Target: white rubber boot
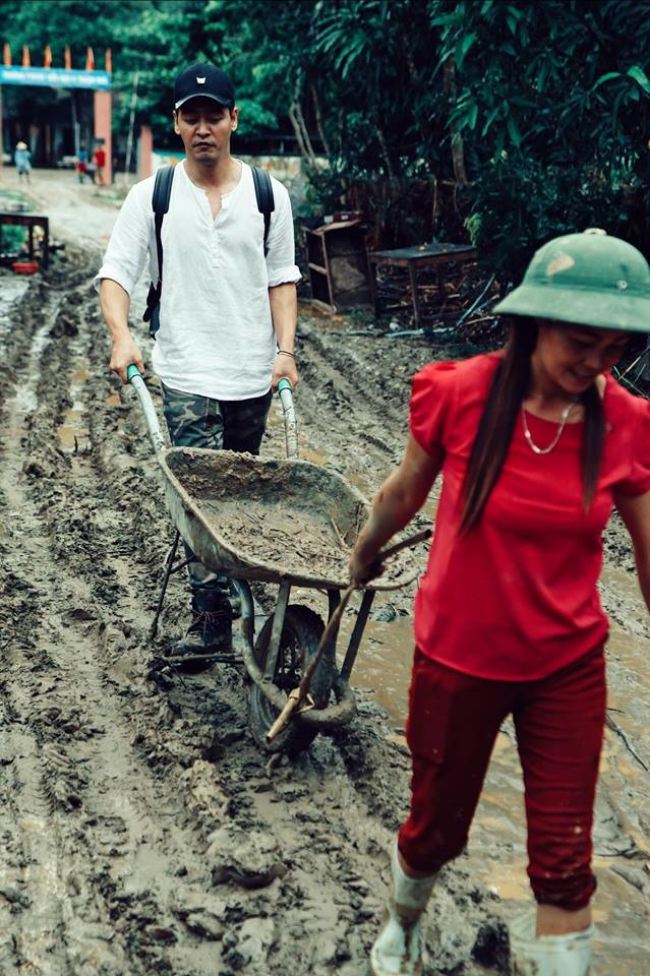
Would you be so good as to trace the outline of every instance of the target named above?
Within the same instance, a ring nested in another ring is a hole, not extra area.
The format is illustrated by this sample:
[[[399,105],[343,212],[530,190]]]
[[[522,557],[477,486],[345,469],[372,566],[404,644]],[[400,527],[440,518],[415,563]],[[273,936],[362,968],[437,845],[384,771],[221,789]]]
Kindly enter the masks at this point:
[[[420,919],[429,899],[437,874],[417,879],[411,878],[405,874],[399,863],[396,842],[392,856],[392,895],[389,901],[381,930],[372,948],[370,958],[370,970],[373,976],[420,976],[422,969]]]
[[[592,951],[593,925],[583,930],[565,935],[549,936],[536,936],[536,909],[532,910],[515,920],[510,927],[511,970],[512,976],[589,976]]]

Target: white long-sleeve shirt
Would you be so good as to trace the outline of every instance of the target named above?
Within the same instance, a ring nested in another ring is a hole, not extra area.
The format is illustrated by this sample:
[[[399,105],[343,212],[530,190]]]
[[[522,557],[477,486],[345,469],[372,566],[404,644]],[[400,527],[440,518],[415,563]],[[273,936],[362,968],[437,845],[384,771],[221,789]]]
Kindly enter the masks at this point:
[[[283,185],[272,178],[275,207],[271,219],[266,259],[263,250],[264,217],[258,210],[251,168],[244,162],[238,186],[222,197],[222,207],[214,220],[206,192],[191,182],[182,163],[175,170],[169,209],[162,226],[163,280],[160,308],[160,328],[153,346],[152,362],[155,372],[167,386],[182,392],[225,400],[239,400],[260,396],[268,392],[276,346],[268,293],[268,288],[301,279],[295,260],[293,223],[289,194]],[[118,215],[102,265],[95,279],[96,287],[103,278],[115,280],[131,297],[148,255],[151,280],[158,280],[151,177],[132,187]]]

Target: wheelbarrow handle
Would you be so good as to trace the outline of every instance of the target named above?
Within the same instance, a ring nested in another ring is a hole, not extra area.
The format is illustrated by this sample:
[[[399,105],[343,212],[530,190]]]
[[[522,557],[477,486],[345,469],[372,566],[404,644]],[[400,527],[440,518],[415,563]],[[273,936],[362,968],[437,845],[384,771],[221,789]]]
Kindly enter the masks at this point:
[[[166,446],[160,427],[156,411],[150,394],[138,368],[134,363],[127,367],[126,380],[134,389],[139,399],[151,442],[156,455]]]
[[[134,363],[127,367],[127,382],[134,388],[139,400],[147,426],[150,439],[156,455],[164,448],[165,444],[154,405],[149,392],[138,368]],[[292,385],[288,379],[282,378],[278,384],[278,392],[282,405],[284,420],[287,458],[298,458],[297,422],[293,404]]]
[[[290,459],[295,459],[299,458],[298,444],[297,421],[293,403],[293,388],[291,382],[285,377],[279,380],[277,388],[282,407],[285,429],[286,455]]]

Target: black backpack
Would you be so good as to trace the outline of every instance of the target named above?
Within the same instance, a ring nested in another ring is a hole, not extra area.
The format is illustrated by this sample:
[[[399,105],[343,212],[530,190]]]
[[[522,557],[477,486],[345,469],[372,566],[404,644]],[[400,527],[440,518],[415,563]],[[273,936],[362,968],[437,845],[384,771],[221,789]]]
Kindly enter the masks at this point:
[[[160,325],[159,312],[162,284],[163,254],[161,231],[164,215],[168,212],[175,167],[167,166],[159,169],[156,173],[152,197],[152,206],[155,216],[155,230],[158,265],[158,284],[150,283],[143,320],[150,323],[149,329],[151,337],[155,338]],[[268,253],[268,237],[270,226],[270,218],[275,206],[271,178],[266,171],[253,167],[252,172],[258,209],[264,218],[264,233],[263,240],[264,256]]]

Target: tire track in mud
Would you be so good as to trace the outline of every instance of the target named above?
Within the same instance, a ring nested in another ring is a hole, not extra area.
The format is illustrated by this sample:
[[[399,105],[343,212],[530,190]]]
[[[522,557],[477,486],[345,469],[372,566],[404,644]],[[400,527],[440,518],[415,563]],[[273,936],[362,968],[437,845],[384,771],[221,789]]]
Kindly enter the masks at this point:
[[[36,376],[40,354],[47,342],[47,334],[58,305],[58,297],[48,296],[43,302],[43,320],[28,315],[26,297],[19,303],[16,313],[20,318],[25,343],[6,352],[7,378],[6,390],[12,390],[12,399],[3,405],[3,465],[1,481],[3,516],[3,657],[5,662],[0,700],[3,720],[2,805],[2,827],[9,856],[4,863],[2,915],[16,915],[15,925],[2,925],[3,937],[0,949],[3,971],[13,972],[15,967],[25,965],[37,972],[53,972],[51,968],[42,969],[36,960],[51,951],[58,967],[60,954],[51,942],[50,934],[61,921],[59,906],[48,894],[49,880],[56,877],[56,846],[51,816],[49,785],[45,772],[48,757],[42,756],[35,731],[28,726],[31,703],[15,692],[16,686],[30,694],[23,684],[14,680],[15,675],[26,675],[28,685],[42,680],[34,676],[48,667],[47,658],[35,640],[29,627],[10,629],[11,615],[36,604],[37,592],[33,580],[25,579],[25,564],[12,569],[10,553],[17,552],[23,561],[30,551],[32,526],[25,517],[17,484],[21,474],[20,467],[13,463],[13,450],[6,444],[19,443],[26,411],[30,411],[35,395],[34,384],[14,382],[26,362],[28,375]],[[40,298],[45,290],[38,288]]]
[[[33,824],[34,837],[19,857],[25,898],[19,891],[9,904],[24,907],[25,923],[12,937],[15,964],[42,973],[150,972],[158,952],[150,959],[140,929],[150,927],[154,946],[177,940],[172,928],[160,923],[167,911],[149,901],[147,920],[136,906],[139,885],[166,875],[157,860],[139,856],[147,843],[158,841],[169,801],[130,747],[131,731],[125,725],[93,657],[95,641],[109,648],[119,634],[93,612],[93,606],[112,592],[98,559],[99,584],[94,587],[91,563],[100,553],[88,545],[79,515],[60,525],[57,504],[74,512],[75,492],[64,491],[72,466],[47,443],[66,393],[52,382],[62,365],[54,355],[40,375],[36,369],[51,329],[47,319],[32,341],[31,372],[6,411],[9,430],[32,427],[23,442],[32,455],[24,465],[19,442],[5,446],[2,485],[9,512],[21,521],[11,547],[18,557],[9,588],[24,593],[11,609],[30,632],[24,661],[17,660],[4,687],[9,706],[10,754],[17,757],[10,789],[15,820],[25,838],[25,824]],[[192,848],[189,833],[179,826],[174,843],[164,842],[165,856],[174,855],[180,864]],[[37,683],[20,681],[25,671],[35,670],[28,657],[36,650],[49,677]],[[139,878],[133,893],[126,895],[112,877],[116,868],[127,878]],[[126,964],[125,937],[137,943],[137,958]],[[38,417],[32,411],[36,374],[40,376]],[[82,715],[99,716],[103,727],[84,727]],[[48,544],[54,551],[56,567],[44,572]],[[78,482],[79,496],[86,496],[92,487],[83,476]],[[128,923],[119,939],[120,925],[114,926],[116,908]],[[15,724],[19,714],[28,729],[23,733]],[[41,520],[51,532],[49,539],[38,526]],[[50,405],[44,393],[50,389],[55,400]],[[12,559],[9,553],[5,565],[6,579]],[[54,938],[60,927],[64,942]]]
[[[126,957],[111,923],[108,906],[102,904],[97,878],[123,855],[125,827],[119,814],[120,790],[112,795],[105,781],[106,753],[127,737],[98,677],[85,634],[77,634],[77,619],[85,620],[84,604],[92,601],[84,578],[70,573],[69,562],[48,563],[47,554],[50,541],[41,529],[40,502],[33,504],[31,478],[40,486],[44,479],[59,475],[62,461],[50,444],[38,451],[39,442],[48,436],[39,429],[43,416],[43,373],[39,360],[61,321],[44,308],[43,320],[32,340],[27,377],[5,409],[9,430],[29,429],[28,437],[5,445],[2,484],[5,503],[20,522],[4,564],[13,569],[13,590],[21,594],[11,607],[27,632],[22,646],[14,644],[13,674],[3,684],[14,770],[9,786],[10,808],[23,840],[17,882],[25,891],[21,915],[19,933],[11,935],[15,966],[36,973],[124,973]],[[21,450],[23,444],[39,458],[24,461]],[[140,775],[131,773],[127,793],[137,794],[133,787]],[[88,723],[87,716],[99,717],[99,727]]]

